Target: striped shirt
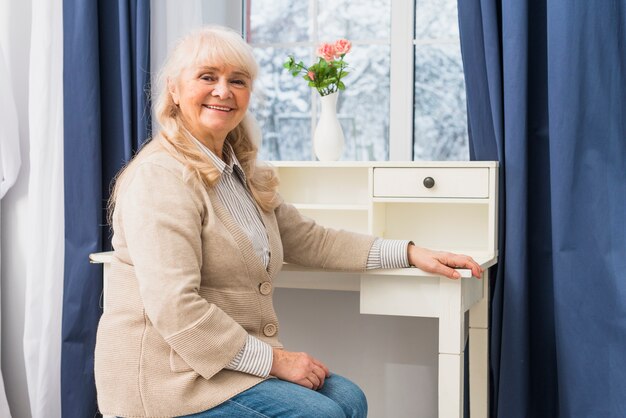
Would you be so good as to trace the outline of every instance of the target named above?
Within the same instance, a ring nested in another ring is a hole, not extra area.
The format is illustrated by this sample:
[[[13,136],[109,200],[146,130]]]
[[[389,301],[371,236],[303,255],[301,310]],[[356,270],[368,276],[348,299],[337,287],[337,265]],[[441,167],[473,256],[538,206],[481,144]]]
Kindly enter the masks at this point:
[[[257,206],[247,186],[245,174],[238,161],[230,144],[224,142],[223,153],[224,160],[221,159],[199,141],[194,138],[195,142],[221,174],[214,187],[217,196],[220,201],[249,238],[256,253],[261,259],[267,270],[271,255],[269,249],[268,237]],[[236,356],[225,368],[262,377],[269,376],[272,364],[272,346],[248,334],[246,342]],[[384,268],[402,268],[409,267],[407,252],[408,240],[393,240],[378,238],[373,244],[368,257],[366,269]]]

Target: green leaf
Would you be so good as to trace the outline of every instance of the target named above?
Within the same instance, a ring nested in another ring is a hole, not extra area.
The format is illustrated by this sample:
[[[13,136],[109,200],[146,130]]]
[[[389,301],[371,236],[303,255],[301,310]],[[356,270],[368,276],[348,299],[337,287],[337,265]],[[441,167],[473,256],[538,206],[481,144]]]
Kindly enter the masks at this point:
[[[314,88],[323,96],[341,90],[345,90],[345,84],[340,80],[350,73],[343,70],[349,66],[343,59],[343,56],[336,60],[329,62],[320,57],[310,66],[306,67],[303,61],[296,61],[293,55],[289,55],[287,60],[283,63],[283,67],[288,70],[293,77],[302,77],[310,88]],[[310,71],[315,75],[313,80],[308,75]]]

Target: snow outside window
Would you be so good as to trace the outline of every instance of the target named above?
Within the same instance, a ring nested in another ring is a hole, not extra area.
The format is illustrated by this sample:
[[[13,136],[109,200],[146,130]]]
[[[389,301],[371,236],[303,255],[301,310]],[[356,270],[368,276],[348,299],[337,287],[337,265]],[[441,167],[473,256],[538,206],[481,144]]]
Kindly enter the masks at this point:
[[[246,38],[253,48],[261,70],[250,107],[263,129],[263,145],[260,158],[270,160],[314,160],[311,138],[319,113],[319,96],[304,80],[293,77],[281,66],[289,54],[309,65],[315,61],[314,50],[320,42],[346,38],[353,42],[353,49],[346,57],[351,73],[344,79],[347,89],[339,94],[338,113],[347,142],[341,160],[468,160],[465,92],[459,42],[456,0],[366,0],[355,1],[343,0],[244,0],[244,29]],[[401,57],[396,62],[404,68],[392,70],[392,56]],[[392,48],[400,52],[393,56]]]

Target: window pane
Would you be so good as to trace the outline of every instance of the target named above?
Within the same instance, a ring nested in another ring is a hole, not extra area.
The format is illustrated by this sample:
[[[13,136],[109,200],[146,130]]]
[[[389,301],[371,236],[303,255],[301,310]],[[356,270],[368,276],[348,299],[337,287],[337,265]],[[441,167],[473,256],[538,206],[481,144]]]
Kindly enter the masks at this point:
[[[250,2],[250,23],[249,32],[247,35],[248,42],[253,43],[266,43],[289,42],[305,41],[309,39],[309,16],[308,1],[280,0],[254,0]]]
[[[275,4],[266,0],[253,0],[248,3],[250,7],[250,28],[252,32],[248,38],[254,49],[261,71],[250,107],[261,124],[264,140],[259,158],[274,160],[310,160],[315,158],[311,141],[315,124],[312,119],[317,117],[319,110],[317,92],[307,86],[306,82],[300,78],[294,78],[281,66],[290,54],[307,65],[314,64],[313,52],[319,41],[332,41],[344,37],[354,42],[352,50],[346,57],[350,73],[343,81],[348,89],[340,93],[338,104],[338,115],[344,131],[346,144],[342,160],[384,160],[388,158],[389,102],[389,62],[390,0],[363,0],[358,7],[346,0],[317,0],[318,24],[316,33],[307,31],[311,10],[307,5],[316,3],[306,1],[284,0]],[[288,47],[286,45],[305,41],[307,46]]]
[[[323,41],[333,41],[339,38],[346,38],[350,40],[375,39],[389,40],[390,26],[390,0],[360,0],[356,6],[354,1],[344,0],[319,0],[318,25],[318,37]]]
[[[440,44],[438,45],[417,45],[415,49],[414,131],[414,160],[469,160],[465,91],[463,73],[459,44]]]
[[[459,39],[457,6],[457,2],[453,0],[416,0],[415,11],[415,39]]]
[[[350,73],[344,80],[347,89],[341,92],[338,102],[338,115],[343,128],[346,144],[341,160],[388,160],[389,149],[389,82],[390,68],[389,64],[390,48],[386,45],[355,45],[349,55],[346,56],[346,61],[350,64],[349,69]]]
[[[292,77],[282,66],[288,55],[293,54],[296,60],[310,61],[308,48],[291,48],[287,49],[269,47],[253,49],[260,68],[260,74],[257,80],[251,102],[250,109],[260,124],[263,135],[263,141],[259,158],[263,160],[310,160],[312,153],[310,143],[311,133],[311,100],[310,89],[304,80]]]

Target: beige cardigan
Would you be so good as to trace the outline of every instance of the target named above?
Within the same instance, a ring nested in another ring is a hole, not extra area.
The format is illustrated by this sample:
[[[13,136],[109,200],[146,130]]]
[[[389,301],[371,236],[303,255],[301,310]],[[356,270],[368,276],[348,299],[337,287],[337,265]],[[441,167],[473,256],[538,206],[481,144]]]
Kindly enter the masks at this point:
[[[194,179],[183,181],[183,165],[152,142],[129,169],[119,192],[113,219],[115,257],[112,263],[106,297],[106,311],[99,322],[95,358],[95,373],[99,407],[102,414],[126,417],[169,417],[191,414],[209,409],[262,381],[259,377],[224,369],[243,346],[248,333],[276,347],[281,347],[278,337],[278,322],[272,302],[272,281],[281,268],[283,261],[309,266],[352,271],[364,270],[374,237],[322,228],[303,216],[291,205],[282,203],[271,213],[260,211],[269,237],[271,259],[267,271],[255,253],[251,242],[210,190]]]

